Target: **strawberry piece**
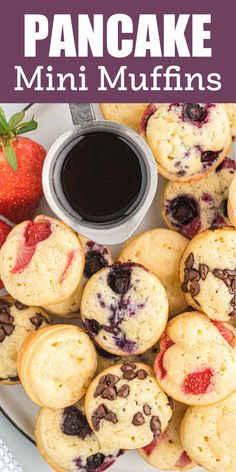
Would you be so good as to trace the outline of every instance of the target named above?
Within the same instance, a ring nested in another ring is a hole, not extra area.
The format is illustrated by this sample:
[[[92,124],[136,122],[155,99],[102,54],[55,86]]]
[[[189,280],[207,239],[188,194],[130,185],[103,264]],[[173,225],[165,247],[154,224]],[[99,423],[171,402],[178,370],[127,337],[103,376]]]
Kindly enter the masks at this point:
[[[214,373],[212,368],[207,368],[203,370],[198,370],[194,372],[190,373],[185,377],[182,387],[182,391],[186,394],[198,395],[210,392],[213,388],[213,386],[211,383]]]
[[[217,328],[219,332],[228,343],[230,345],[233,347],[235,347],[235,336],[234,329],[229,325],[228,327],[225,323],[215,320],[211,320],[212,324]]]
[[[163,358],[165,353],[174,343],[169,336],[165,333],[162,334],[160,341],[160,351],[155,360],[154,365],[154,371],[156,375],[159,379],[163,379],[166,376],[167,372],[163,364]]]
[[[181,470],[188,466],[192,463],[192,461],[188,455],[184,450],[183,452],[179,458],[175,465],[175,467]]]
[[[17,256],[17,260],[15,266],[12,271],[13,274],[21,272],[27,267],[31,260],[36,250],[37,244],[47,239],[52,233],[51,226],[50,222],[47,221],[43,222],[29,222],[25,230],[24,235],[24,243],[20,249]]]
[[[73,259],[76,251],[71,251],[71,252],[67,254],[67,260],[65,268],[59,280],[59,283],[61,283],[65,280],[66,274],[67,271],[72,262]]]
[[[0,219],[0,248],[1,248],[5,241],[8,235],[12,229],[12,226],[11,226],[4,221]],[[4,288],[4,285],[2,281],[0,279],[0,289]]]

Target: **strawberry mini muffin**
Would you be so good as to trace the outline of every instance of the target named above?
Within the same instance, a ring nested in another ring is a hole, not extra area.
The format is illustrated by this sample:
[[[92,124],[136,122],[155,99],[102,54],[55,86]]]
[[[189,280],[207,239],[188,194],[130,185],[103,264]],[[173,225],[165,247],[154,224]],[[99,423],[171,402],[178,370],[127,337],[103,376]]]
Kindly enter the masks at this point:
[[[35,436],[38,449],[45,460],[55,471],[62,472],[103,472],[112,465],[123,452],[119,449],[104,447],[101,445],[89,426],[84,413],[84,409],[82,403],[77,403],[76,405],[68,407],[64,409],[56,409],[42,408],[37,416],[35,428]]]
[[[229,118],[231,131],[232,139],[235,140],[236,138],[236,104],[234,103],[225,103],[224,105],[225,107]]]
[[[181,427],[181,436],[182,442],[186,450],[196,462],[211,472],[236,472],[236,466],[235,442],[236,422],[236,391],[224,400],[213,405],[207,406],[201,406],[190,407],[185,414]]]
[[[231,225],[228,215],[227,206],[229,191],[229,187],[235,175],[235,162],[227,157],[226,157],[217,168],[203,179],[199,181],[189,184],[172,182],[167,182],[164,188],[162,206],[162,215],[167,225],[171,228],[190,238],[194,237],[199,232],[212,227],[227,225]]]
[[[187,408],[187,406],[179,402],[173,401],[173,415],[165,432],[159,436],[159,438],[155,439],[148,445],[143,448],[138,450],[139,453],[144,460],[157,469],[166,470],[181,470],[181,471],[190,469],[195,466],[195,465],[184,449],[180,437],[180,425]]]
[[[157,357],[154,364],[154,370],[158,381],[160,385],[166,393],[176,400],[189,405],[205,405],[214,403],[221,400],[231,393],[236,387],[236,333],[234,328],[230,324],[210,320],[203,314],[194,311],[185,313],[174,318],[168,323],[165,331],[160,341],[160,352]]]
[[[0,266],[1,278],[8,292],[24,304],[43,306],[54,302],[57,303],[68,297],[75,291],[79,284],[82,276],[84,264],[84,256],[81,244],[77,236],[72,230],[59,220],[41,215],[36,217],[33,221],[26,221],[14,227],[0,251]]]
[[[134,263],[117,263],[105,268],[93,275],[85,287],[82,298],[81,307],[81,317],[86,329],[90,335],[101,348],[113,354],[121,356],[136,355],[144,352],[157,342],[161,335],[166,325],[168,314],[168,302],[165,290],[159,280],[150,272],[142,266]]]
[[[105,119],[119,123],[128,126],[134,130],[134,131],[138,131],[140,120],[146,107],[147,107],[148,103],[137,103],[139,104],[132,103],[114,103],[110,104],[108,103],[100,104],[100,108],[103,115]]]
[[[127,363],[113,366],[105,370],[96,377],[88,388],[85,399],[85,413],[90,426],[96,434],[99,441],[103,446],[110,447],[111,441],[114,448],[132,449],[142,447],[148,444],[165,430],[172,415],[172,409],[166,395],[160,388],[151,370],[147,365],[140,363]]]
[[[130,261],[141,264],[157,276],[166,289],[171,315],[179,313],[185,310],[187,306],[181,287],[178,275],[179,265],[181,257],[188,243],[187,239],[175,232],[162,228],[155,228],[134,237],[124,245],[118,258],[122,262]]]
[[[210,318],[222,321],[229,321],[231,317],[236,316],[236,232],[235,228],[226,227],[221,229],[207,230],[194,237],[187,247],[181,258],[180,269],[180,279],[182,283],[182,289],[185,294],[187,303],[194,308],[204,312]]]
[[[31,333],[50,323],[50,319],[45,311],[38,307],[31,307],[24,305],[20,302],[8,296],[0,297],[0,383],[5,384],[14,384],[20,382],[17,372],[17,368],[16,363],[17,359],[17,355],[24,342]]]
[[[161,174],[170,180],[177,182],[193,182],[202,178],[217,167],[224,158],[230,148],[231,142],[231,136],[229,119],[224,105],[210,103],[206,104],[193,104],[174,103],[170,104],[150,104],[145,111],[140,123],[140,132],[146,140],[152,151],[157,162],[158,168]]]
[[[29,336],[23,345],[18,355],[17,364],[18,373],[21,381],[30,399],[40,406],[45,406],[51,408],[63,408],[79,401],[83,396],[97,368],[97,360],[95,348],[87,335],[79,327],[70,325],[62,324],[64,325],[56,325],[42,329]]]
[[[56,304],[46,305],[45,308],[49,313],[57,316],[66,317],[70,317],[74,315],[74,313],[79,311],[81,302],[82,294],[85,286],[89,278],[95,273],[102,268],[107,266],[113,263],[112,255],[110,249],[106,246],[98,244],[93,241],[89,240],[83,236],[79,234],[79,238],[82,244],[83,249],[85,257],[85,262],[83,274],[82,278],[79,285],[75,291],[67,298],[61,302]]]
[[[228,207],[228,212],[229,218],[232,224],[236,227],[236,175],[231,183],[229,190]]]

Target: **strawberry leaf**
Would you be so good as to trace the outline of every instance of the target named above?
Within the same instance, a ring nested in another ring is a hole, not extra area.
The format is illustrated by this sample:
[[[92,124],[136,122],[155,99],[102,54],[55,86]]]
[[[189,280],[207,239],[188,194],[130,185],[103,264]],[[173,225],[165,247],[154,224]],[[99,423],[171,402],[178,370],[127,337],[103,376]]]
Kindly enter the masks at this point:
[[[33,117],[29,122],[22,123],[20,124],[13,130],[16,135],[23,134],[23,133],[31,131],[37,129],[38,124],[37,123],[34,119]]]
[[[0,113],[0,134],[3,135],[11,135],[11,130],[6,120],[5,115],[3,110],[1,110]]]
[[[2,143],[1,142],[5,157],[7,161],[14,171],[15,172],[16,172],[18,168],[17,157],[14,149],[11,143],[9,141],[5,143]]]
[[[11,129],[14,128],[24,119],[25,113],[24,111],[21,111],[13,115],[10,119],[8,123]]]
[[[6,116],[4,111],[2,107],[0,107],[0,113],[5,119],[6,121]]]

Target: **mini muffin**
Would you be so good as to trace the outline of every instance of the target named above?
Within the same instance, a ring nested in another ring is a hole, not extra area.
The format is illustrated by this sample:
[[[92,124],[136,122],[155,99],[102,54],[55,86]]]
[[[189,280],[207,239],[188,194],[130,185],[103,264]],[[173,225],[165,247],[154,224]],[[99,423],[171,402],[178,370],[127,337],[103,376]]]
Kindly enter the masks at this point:
[[[36,443],[41,454],[45,460],[55,471],[62,472],[102,472],[111,466],[116,460],[118,456],[122,454],[121,450],[101,446],[88,424],[82,403],[77,403],[76,405],[67,407],[64,409],[57,409],[41,408],[36,420],[35,433]]]
[[[83,396],[97,368],[97,361],[96,352],[92,342],[86,334],[79,327],[65,324],[43,328],[29,336],[23,345],[18,355],[17,362],[17,367],[19,376],[25,390],[32,401],[41,406],[45,406],[51,408],[63,408],[79,401]]]
[[[157,342],[164,330],[167,321],[168,313],[168,302],[165,290],[156,276],[140,265],[131,263],[118,263],[103,269],[92,276],[87,284],[83,293],[81,305],[81,314],[82,320],[89,334],[101,348],[113,354],[121,356],[136,355],[144,352]]]
[[[33,221],[26,221],[14,227],[10,233],[0,252],[0,263],[1,277],[7,291],[15,298],[21,301],[23,304],[44,306],[53,302],[57,303],[68,297],[75,291],[79,284],[82,276],[84,265],[84,256],[81,244],[76,234],[67,226],[59,220],[41,215],[36,217]]]
[[[85,410],[86,416],[91,428],[95,431],[99,442],[105,446],[109,447],[112,439],[112,444],[114,448],[134,449],[142,447],[150,443],[153,439],[158,437],[165,430],[172,415],[172,409],[166,395],[160,388],[150,368],[144,364],[140,363],[128,363],[110,367],[98,375],[93,381],[89,387],[85,399]]]
[[[229,321],[231,317],[236,316],[236,232],[235,228],[226,227],[224,228],[204,231],[193,238],[188,245],[181,259],[180,268],[180,279],[182,283],[182,289],[185,294],[187,303],[194,308],[204,312],[210,318],[222,321]]]
[[[217,167],[224,158],[229,150],[231,145],[231,136],[229,119],[224,105],[214,103],[202,104],[193,104],[174,103],[170,104],[150,104],[145,111],[140,123],[140,132],[146,140],[152,151],[157,162],[159,172],[165,177],[172,181],[179,182],[193,182],[202,178]]]
[[[100,105],[102,113],[105,119],[119,123],[127,126],[131,128],[135,131],[138,131],[140,120],[146,107],[148,106],[148,103],[115,103],[111,104],[107,103],[104,103]]]
[[[0,297],[0,383],[5,384],[14,384],[20,382],[17,372],[17,368],[16,363],[17,359],[17,355],[22,345],[29,335],[38,329],[47,325],[51,321],[45,311],[38,307],[29,307],[14,299],[8,296]]]
[[[228,207],[228,212],[229,218],[232,224],[236,227],[236,175],[231,183],[229,190]]]
[[[58,316],[65,317],[69,318],[74,316],[74,313],[79,311],[81,302],[82,294],[84,288],[89,278],[95,273],[102,268],[107,266],[113,263],[112,255],[111,254],[110,249],[106,246],[98,244],[93,241],[89,240],[83,236],[79,234],[79,238],[82,244],[84,252],[85,258],[85,263],[83,275],[79,285],[76,290],[72,295],[61,302],[56,304],[46,305],[45,308],[49,313]]]
[[[214,403],[223,399],[233,391],[236,387],[236,354],[235,329],[229,324],[211,320],[203,314],[195,311],[185,313],[174,318],[168,323],[160,342],[160,352],[155,360],[154,369],[157,379],[160,385],[166,393],[176,400],[189,405],[205,405]]]
[[[161,228],[156,228],[136,236],[124,245],[118,258],[122,262],[132,261],[143,265],[159,278],[166,290],[169,303],[170,314],[173,315],[181,312],[188,307],[182,292],[178,274],[180,259],[186,247],[188,240],[176,232]]]
[[[213,227],[225,225],[231,225],[228,215],[227,206],[229,191],[229,187],[235,175],[235,162],[227,157],[217,166],[217,168],[203,179],[192,184],[167,182],[164,188],[162,206],[162,215],[168,227],[179,232],[185,236],[191,238],[201,231]]]
[[[187,406],[179,402],[173,401],[173,415],[165,432],[159,436],[159,438],[155,439],[148,445],[143,448],[138,450],[139,453],[144,460],[157,469],[166,470],[181,470],[181,471],[190,469],[195,466],[195,465],[184,449],[180,437],[180,425],[187,408]]]
[[[225,103],[224,105],[225,107],[229,118],[231,131],[232,139],[235,140],[236,138],[236,104],[234,103]]]
[[[236,472],[236,466],[235,442],[236,420],[236,391],[224,400],[213,405],[207,406],[200,406],[190,407],[185,414],[181,427],[181,437],[184,447],[195,461],[200,464],[209,471],[214,472]]]

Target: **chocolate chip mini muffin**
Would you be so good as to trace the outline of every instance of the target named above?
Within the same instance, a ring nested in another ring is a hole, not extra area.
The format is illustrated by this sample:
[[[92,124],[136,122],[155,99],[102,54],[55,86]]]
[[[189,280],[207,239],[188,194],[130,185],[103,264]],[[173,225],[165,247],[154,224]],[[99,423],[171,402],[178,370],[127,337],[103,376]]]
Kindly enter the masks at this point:
[[[181,427],[181,437],[184,447],[195,461],[200,464],[209,471],[214,472],[236,472],[236,466],[235,443],[236,419],[236,391],[224,400],[211,406],[190,407],[185,414]]]
[[[167,229],[157,228],[143,233],[133,238],[124,245],[118,259],[122,262],[131,261],[142,264],[144,266],[157,276],[166,289],[169,305],[171,315],[184,311],[187,307],[186,301],[182,292],[178,274],[180,259],[188,243],[187,239],[175,232]]]
[[[236,175],[231,183],[229,190],[228,207],[228,212],[229,218],[232,224],[236,227]]]
[[[97,368],[97,361],[96,352],[92,342],[87,335],[79,327],[65,324],[43,328],[29,336],[23,345],[18,355],[17,362],[18,373],[24,388],[30,399],[39,405],[51,408],[62,408],[75,403],[82,398]]]
[[[189,405],[205,405],[214,403],[223,399],[233,391],[236,387],[236,344],[235,329],[229,324],[211,320],[203,314],[195,311],[185,313],[174,318],[168,323],[165,331],[160,341],[160,352],[157,357],[154,364],[154,370],[158,381],[160,385],[166,393],[176,400]]]
[[[68,297],[75,291],[79,284],[82,276],[84,265],[84,256],[81,244],[76,234],[67,226],[59,220],[50,217],[39,215],[32,221],[26,221],[14,227],[0,251],[0,264],[1,278],[8,292],[15,298],[19,299],[23,304],[43,306],[54,302],[57,303]]]
[[[212,319],[224,321],[229,321],[231,317],[236,315],[236,232],[235,228],[226,227],[221,229],[207,230],[197,235],[188,245],[182,257],[180,265],[180,279],[182,283],[182,289],[185,294],[187,303],[194,308],[204,312]]]
[[[82,320],[89,334],[101,348],[113,354],[123,356],[132,355],[136,355],[144,352],[157,342],[161,335],[166,325],[168,313],[168,302],[165,289],[156,276],[140,265],[133,263],[116,263],[94,274],[88,282],[83,293],[81,305],[81,314]]]
[[[45,311],[38,307],[31,307],[24,305],[20,302],[8,296],[0,298],[0,383],[5,384],[14,384],[20,382],[17,372],[17,368],[16,363],[17,359],[17,355],[22,345],[29,335],[38,329],[47,325],[51,321]]]
[[[231,142],[231,136],[229,119],[224,105],[218,104],[191,104],[173,103],[171,104],[150,104],[145,111],[140,123],[140,132],[146,140],[152,151],[157,162],[158,168],[161,174],[170,180],[177,182],[193,182],[202,178],[217,167],[226,155],[230,148]]]
[[[236,104],[234,103],[228,103],[224,104],[225,107],[229,118],[231,131],[232,139],[235,140],[236,138]]]
[[[165,432],[159,436],[159,438],[155,439],[148,445],[143,448],[138,450],[139,453],[144,460],[157,469],[166,470],[188,470],[195,466],[194,462],[190,458],[184,449],[180,437],[180,425],[187,408],[187,406],[179,402],[173,401],[173,415]]]
[[[228,217],[227,205],[229,193],[229,187],[235,175],[235,162],[227,157],[226,157],[217,168],[203,179],[191,184],[171,182],[167,182],[164,188],[162,206],[162,215],[168,227],[177,231],[183,235],[191,238],[201,231],[219,225],[231,225],[230,221]]]
[[[85,258],[85,262],[83,274],[81,281],[75,292],[74,292],[67,298],[61,302],[56,304],[46,305],[45,309],[51,314],[63,317],[73,317],[75,312],[79,312],[83,290],[89,278],[95,273],[102,268],[107,266],[113,263],[112,255],[110,249],[106,246],[96,243],[93,241],[89,240],[80,234],[79,236],[84,252]]]
[[[77,403],[76,405],[68,407],[64,409],[57,409],[41,408],[36,420],[35,431],[35,436],[38,449],[47,463],[55,470],[59,472],[103,472],[113,464],[122,453],[121,449],[115,449],[104,447],[101,445],[89,426],[84,413],[84,409],[82,403]]]
[[[114,103],[110,104],[108,103],[100,104],[100,108],[103,115],[105,119],[119,123],[128,126],[134,130],[134,131],[138,131],[140,120],[146,107],[148,106],[148,103],[137,103],[139,104],[131,103]]]
[[[160,388],[150,368],[144,364],[140,363],[129,363],[113,366],[99,374],[93,381],[89,387],[85,399],[85,413],[90,426],[95,432],[100,443],[109,447],[112,437],[112,444],[114,448],[132,449],[142,447],[150,443],[153,439],[158,437],[165,430],[172,415],[172,409],[166,395]]]

